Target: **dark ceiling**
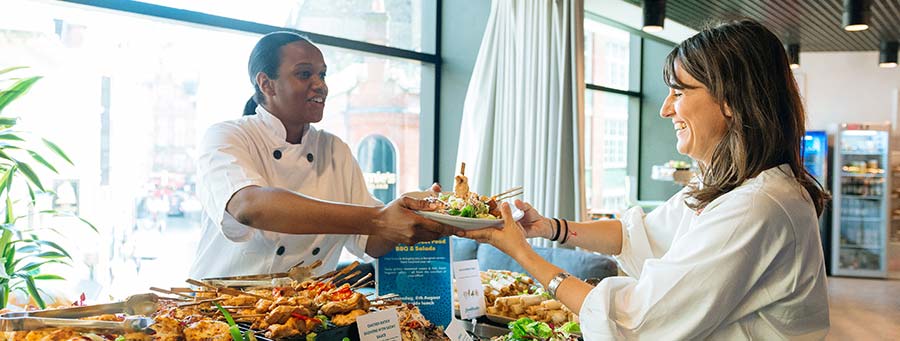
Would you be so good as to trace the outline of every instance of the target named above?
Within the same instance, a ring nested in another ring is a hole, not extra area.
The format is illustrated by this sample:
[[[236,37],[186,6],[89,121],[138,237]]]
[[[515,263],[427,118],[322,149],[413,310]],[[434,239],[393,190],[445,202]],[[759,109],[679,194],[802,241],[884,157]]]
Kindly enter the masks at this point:
[[[878,50],[881,40],[900,41],[900,0],[872,0],[870,9],[871,13],[870,28],[859,32],[846,32],[842,26],[843,0],[667,0],[666,11],[667,18],[698,30],[702,28],[711,20],[729,19],[747,17],[760,21],[779,36],[784,43],[800,43],[802,51],[855,51]],[[625,0],[640,6],[642,0]]]

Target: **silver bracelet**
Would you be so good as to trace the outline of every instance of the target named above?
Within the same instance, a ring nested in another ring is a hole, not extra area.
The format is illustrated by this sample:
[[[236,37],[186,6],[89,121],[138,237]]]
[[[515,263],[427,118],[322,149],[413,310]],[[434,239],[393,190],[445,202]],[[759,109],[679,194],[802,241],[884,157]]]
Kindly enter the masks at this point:
[[[552,278],[548,284],[548,292],[555,300],[557,290],[561,283],[567,278],[572,275],[566,272],[561,272],[556,275]]]

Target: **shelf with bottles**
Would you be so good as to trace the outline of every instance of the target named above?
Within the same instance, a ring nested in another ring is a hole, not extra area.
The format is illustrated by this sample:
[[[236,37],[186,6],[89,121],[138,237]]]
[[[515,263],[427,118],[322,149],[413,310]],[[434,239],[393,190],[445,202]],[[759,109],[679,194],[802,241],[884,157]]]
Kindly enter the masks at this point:
[[[847,156],[880,156],[884,154],[884,151],[879,150],[876,150],[872,151],[841,151],[842,155]]]
[[[839,262],[838,266],[842,269],[859,270],[881,270],[881,253],[863,249],[841,249],[840,252]]]
[[[851,246],[858,248],[873,249],[880,249],[884,241],[883,237],[881,233],[883,226],[879,225],[871,226],[867,226],[858,224],[854,225],[853,224],[841,228],[840,237],[840,247]],[[867,246],[874,246],[876,247],[864,247]]]
[[[883,219],[884,213],[884,208],[881,200],[875,200],[861,199],[850,197],[841,197],[841,219],[850,218],[866,218],[870,220],[876,217],[879,222]],[[896,215],[900,216],[900,211]]]
[[[879,217],[861,216],[852,216],[842,215],[841,218],[842,221],[863,222],[880,222],[884,221],[883,219]]]
[[[880,250],[883,248],[879,245],[860,245],[848,244],[839,246],[843,249],[856,249],[875,250]]]
[[[885,186],[886,180],[882,177],[874,177],[870,176],[858,177],[845,177],[847,176],[841,178],[840,192],[842,195],[855,196],[879,197],[885,194]]]
[[[862,200],[881,200],[885,198],[880,195],[867,195],[847,194],[842,194],[843,197],[848,198]]]
[[[842,176],[861,177],[883,176],[885,172],[882,166],[880,158],[866,158],[852,157],[843,161],[841,169]]]

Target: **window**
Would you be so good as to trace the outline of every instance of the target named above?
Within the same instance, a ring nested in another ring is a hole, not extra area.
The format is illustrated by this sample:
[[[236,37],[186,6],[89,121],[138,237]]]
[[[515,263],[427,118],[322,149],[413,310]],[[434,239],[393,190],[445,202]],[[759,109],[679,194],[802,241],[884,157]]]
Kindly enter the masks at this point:
[[[585,96],[585,196],[588,213],[612,213],[626,208],[629,197],[626,184],[627,175],[629,137],[628,132],[631,108],[631,98],[641,95],[628,90],[636,85],[630,82],[632,72],[631,51],[632,33],[602,23],[589,14],[585,16],[585,79],[588,86]]]
[[[585,17],[585,82],[590,84],[624,90],[630,90],[629,74],[630,58],[630,51],[629,47],[631,36],[628,32],[602,23],[596,20],[592,20],[590,16]]]
[[[628,138],[627,132],[629,104],[629,96],[592,90],[587,90],[585,104],[585,138],[586,194],[587,206],[594,212],[609,212],[623,209],[628,197],[625,184]]]
[[[11,11],[0,12],[0,68],[23,65],[32,67],[18,74],[45,76],[32,90],[4,112],[21,118],[21,127],[57,142],[75,162],[75,167],[61,167],[59,174],[43,174],[57,190],[57,197],[39,200],[39,210],[56,207],[76,211],[99,228],[100,234],[87,233],[72,219],[43,215],[27,221],[37,227],[55,227],[65,235],[54,239],[73,253],[74,268],[61,267],[47,270],[62,275],[78,288],[66,288],[69,299],[82,292],[93,298],[121,297],[145,290],[148,284],[159,286],[183,286],[199,235],[200,203],[196,195],[196,156],[198,143],[208,126],[219,121],[240,118],[244,104],[253,92],[246,71],[249,54],[260,34],[192,25],[149,17],[57,3],[14,0]],[[371,179],[370,188],[379,199],[389,201],[399,193],[419,189],[421,131],[434,128],[421,126],[422,108],[434,108],[432,99],[422,100],[422,90],[432,91],[433,64],[320,44],[329,68],[329,96],[323,121],[315,125],[338,136],[349,145]],[[356,20],[371,20],[364,36],[359,30],[343,32],[379,42],[414,41],[423,33],[393,25],[385,11]],[[387,1],[365,1],[378,8],[422,13],[421,1]],[[394,15],[412,26],[421,25],[422,16],[408,16]],[[320,6],[317,1],[277,1],[294,6]],[[185,2],[194,6],[209,5],[220,2]]]
[[[396,188],[397,181],[396,166],[396,150],[391,142],[383,136],[377,135],[365,137],[359,145],[359,149],[357,153],[358,160],[368,187],[374,196],[382,202],[387,203],[395,199],[397,195]]]
[[[167,6],[281,27],[297,29],[302,31],[368,42],[375,44],[422,52],[434,52],[433,43],[428,38],[433,36],[435,20],[422,20],[434,16],[436,0],[352,0],[330,1],[298,0],[196,0],[192,1],[174,0],[144,0],[144,2]]]

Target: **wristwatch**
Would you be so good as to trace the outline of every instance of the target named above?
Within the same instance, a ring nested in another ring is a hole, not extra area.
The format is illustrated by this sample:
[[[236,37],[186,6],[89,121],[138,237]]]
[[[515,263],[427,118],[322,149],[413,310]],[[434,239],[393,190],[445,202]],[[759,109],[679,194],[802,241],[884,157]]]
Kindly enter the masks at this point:
[[[567,278],[572,275],[566,272],[561,272],[554,276],[550,281],[548,285],[548,291],[552,298],[556,299],[556,292],[561,283]]]

